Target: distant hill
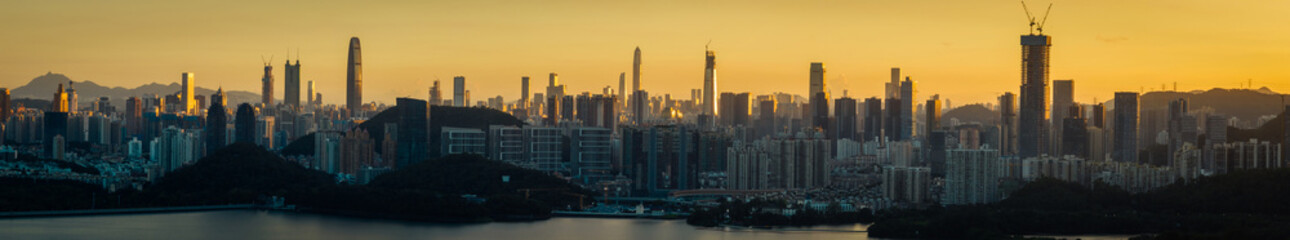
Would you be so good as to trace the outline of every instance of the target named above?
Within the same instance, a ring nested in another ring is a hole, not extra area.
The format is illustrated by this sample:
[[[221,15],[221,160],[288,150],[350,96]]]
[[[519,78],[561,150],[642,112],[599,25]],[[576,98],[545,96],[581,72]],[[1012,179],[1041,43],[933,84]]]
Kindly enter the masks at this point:
[[[1274,144],[1284,142],[1285,124],[1284,118],[1288,117],[1284,114],[1278,114],[1275,118],[1254,129],[1245,129],[1228,126],[1227,129],[1227,140],[1230,142],[1242,142],[1247,141],[1250,139],[1256,139],[1262,141],[1267,141]]]
[[[1251,121],[1263,116],[1279,114],[1284,110],[1281,104],[1281,95],[1266,88],[1258,89],[1229,89],[1216,88],[1205,91],[1181,92],[1166,91],[1149,92],[1140,96],[1140,109],[1144,111],[1149,110],[1167,110],[1169,102],[1180,98],[1187,99],[1190,109],[1212,108],[1217,113],[1232,117],[1237,117],[1243,121]]]
[[[25,85],[10,89],[11,99],[25,98],[51,100],[59,84],[64,84],[65,89],[70,81],[75,83],[71,86],[76,90],[80,106],[88,106],[89,102],[96,101],[100,97],[106,96],[114,106],[124,106],[126,99],[130,97],[135,97],[155,95],[162,96],[179,92],[182,85],[176,81],[166,84],[152,83],[129,89],[122,87],[113,87],[103,86],[91,81],[81,81],[77,82],[62,74],[51,72],[35,78]],[[225,91],[228,103],[233,106],[246,102],[260,102],[260,94],[244,91]],[[197,94],[209,96],[214,93],[215,89],[196,87]]]
[[[947,121],[950,119],[957,119],[963,123],[976,122],[984,124],[991,124],[996,122],[999,118],[999,113],[980,104],[971,104],[952,109],[942,114],[942,122]]]

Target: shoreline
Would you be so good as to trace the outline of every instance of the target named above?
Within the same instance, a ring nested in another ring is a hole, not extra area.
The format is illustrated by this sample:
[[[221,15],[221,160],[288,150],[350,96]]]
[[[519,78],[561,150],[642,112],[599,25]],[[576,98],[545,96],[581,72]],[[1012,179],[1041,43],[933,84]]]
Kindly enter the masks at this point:
[[[253,204],[234,204],[230,205],[215,205],[193,206],[171,207],[131,208],[101,209],[61,210],[37,211],[0,212],[0,219],[15,218],[59,217],[84,216],[113,215],[141,214],[150,213],[165,213],[188,212],[211,211],[234,210],[247,210],[262,209],[258,206]]]

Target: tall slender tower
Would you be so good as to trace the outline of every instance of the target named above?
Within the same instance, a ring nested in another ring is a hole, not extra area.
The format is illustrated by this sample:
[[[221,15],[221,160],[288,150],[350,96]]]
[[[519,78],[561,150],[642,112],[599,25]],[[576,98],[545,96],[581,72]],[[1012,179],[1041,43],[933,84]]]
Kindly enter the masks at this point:
[[[347,85],[346,107],[349,111],[351,117],[358,116],[355,113],[361,110],[362,100],[362,76],[361,53],[359,37],[352,37],[349,43],[348,53],[347,76],[346,87]]]
[[[827,90],[827,84],[825,76],[826,72],[825,65],[821,62],[811,62],[809,70],[809,102],[810,106],[808,110],[811,118],[811,127],[818,128],[828,133],[829,113],[828,101],[831,99]]]
[[[308,81],[307,84],[307,97],[306,95],[307,100],[307,104],[312,106],[315,102],[316,101],[314,97],[315,92],[315,88],[314,81]]]
[[[521,76],[521,93],[519,107],[523,109],[529,109],[530,103],[529,105],[530,83],[530,76]]]
[[[273,96],[274,78],[272,74],[273,67],[269,64],[265,64],[264,69],[264,74],[262,78],[262,102],[265,109],[272,107],[273,103]]]
[[[704,82],[703,114],[706,114],[711,119],[715,119],[716,111],[716,101],[717,85],[715,73],[715,51],[707,50],[706,54]]]
[[[454,101],[453,106],[460,107],[468,107],[470,103],[469,104],[468,96],[466,92],[465,82],[466,80],[464,76],[455,76],[454,79]]]
[[[641,90],[640,76],[641,56],[641,51],[639,47],[637,47],[634,52],[633,71],[633,78],[632,76],[633,84],[633,92]]]
[[[1017,132],[1016,119],[1017,115],[1016,110],[1016,95],[1010,92],[1006,92],[998,97],[998,103],[1000,115],[999,126],[1000,130],[999,139],[1000,139],[999,146],[1000,153],[1005,156],[1015,156],[1017,153]]]
[[[1048,112],[1048,83],[1049,51],[1051,44],[1051,37],[1040,34],[1021,35],[1022,55],[1022,80],[1020,90],[1020,106],[1018,126],[1018,132],[1019,156],[1022,158],[1038,156],[1047,152],[1048,132],[1047,122]]]
[[[622,72],[620,75],[618,92],[617,99],[619,100],[618,107],[618,111],[623,111],[626,105],[627,100],[625,86],[626,88],[626,72]]]
[[[184,114],[195,114],[197,110],[195,95],[195,77],[194,73],[190,72],[185,72],[181,74],[182,80],[181,98],[181,102],[184,106]]]
[[[297,59],[295,65],[290,64],[292,63],[288,59],[285,65],[284,81],[285,85],[284,90],[284,104],[294,107],[300,107],[300,66],[299,59]]]
[[[1062,148],[1063,133],[1066,119],[1070,114],[1069,108],[1073,105],[1079,105],[1074,103],[1073,95],[1074,91],[1074,80],[1054,80],[1052,83],[1050,119],[1049,152],[1055,155],[1066,152]]]
[[[915,101],[917,93],[916,84],[910,77],[906,76],[905,80],[901,84],[901,91],[900,96],[902,101],[900,101],[899,130],[899,139],[907,141],[913,141],[918,132],[915,124],[916,118],[917,103]]]

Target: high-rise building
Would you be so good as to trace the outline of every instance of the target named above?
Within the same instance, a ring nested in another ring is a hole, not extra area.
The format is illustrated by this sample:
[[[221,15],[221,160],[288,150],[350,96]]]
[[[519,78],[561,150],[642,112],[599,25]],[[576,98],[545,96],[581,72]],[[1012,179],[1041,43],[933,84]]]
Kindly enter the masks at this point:
[[[294,107],[300,107],[300,64],[298,58],[293,66],[289,60],[287,60],[285,65],[284,82],[285,83],[284,90],[284,104]]]
[[[809,90],[808,95],[809,99],[808,118],[803,120],[810,121],[811,127],[820,129],[827,133],[831,133],[829,126],[829,112],[828,101],[831,99],[827,88],[826,72],[825,65],[821,62],[811,62],[809,70]]]
[[[565,95],[565,86],[559,83],[559,75],[556,73],[549,73],[548,85],[546,93],[546,97],[551,98],[549,97],[554,97],[562,99]]]
[[[131,96],[126,101],[126,113],[125,111],[126,130],[128,135],[136,137],[140,136],[141,132],[143,116],[143,107],[141,98]]]
[[[1001,199],[998,186],[998,181],[1004,168],[997,149],[984,149],[973,150],[965,149],[948,149],[947,154],[945,185],[945,192],[941,203],[945,205],[982,204],[995,202]]]
[[[263,107],[267,109],[273,107],[274,83],[274,79],[272,71],[273,67],[267,63],[264,67],[264,73],[262,77],[262,90],[261,94]]]
[[[235,142],[256,143],[257,136],[255,135],[256,129],[256,111],[249,103],[244,103],[239,105],[236,112],[234,125],[235,137]]]
[[[227,112],[224,105],[222,87],[212,96],[213,99],[207,111],[206,121],[206,125],[204,130],[206,147],[206,154],[211,154],[223,147],[227,141],[225,135],[227,131]],[[222,100],[213,100],[217,97]]]
[[[307,84],[307,94],[306,98],[308,99],[307,104],[311,106],[314,105],[317,100],[315,98],[315,86],[314,81],[308,81]]]
[[[866,98],[864,105],[863,136],[863,141],[881,141],[883,134],[883,125],[884,120],[883,115],[883,104],[881,99],[876,97]]]
[[[761,138],[763,136],[772,136],[777,130],[776,125],[777,99],[772,95],[768,96],[759,96],[759,108],[757,134],[757,138]]]
[[[64,88],[62,84],[59,84],[54,96],[51,101],[50,109],[47,111],[56,112],[68,112],[67,100],[67,96]]]
[[[11,104],[10,92],[8,88],[0,88],[0,124],[7,122],[8,118],[13,114],[11,108],[12,102]]]
[[[341,137],[339,145],[339,165],[336,172],[352,175],[356,175],[363,166],[374,166],[375,151],[374,150],[375,142],[367,131],[363,128],[354,128]]]
[[[900,121],[899,130],[901,140],[913,140],[916,136],[917,132],[916,121],[916,113],[917,109],[916,100],[917,93],[916,82],[912,81],[912,78],[906,77],[904,81],[901,84],[901,90],[900,113],[899,117]]]
[[[641,76],[640,67],[642,63],[641,60],[641,51],[639,47],[636,47],[635,52],[634,50],[633,71],[632,80],[633,86],[632,90],[633,92],[641,90],[641,86],[640,77]]]
[[[348,48],[347,78],[346,87],[346,107],[350,114],[350,117],[356,117],[360,115],[355,113],[361,112],[362,106],[362,75],[361,52],[359,37],[352,37],[349,43]]]
[[[1022,79],[1020,91],[1020,111],[1018,125],[1018,136],[1019,154],[1020,158],[1035,157],[1046,152],[1047,142],[1048,102],[1047,104],[1048,84],[1049,50],[1051,46],[1051,37],[1044,35],[1029,34],[1021,36],[1022,54]]]
[[[72,113],[79,111],[78,104],[79,101],[75,89],[73,88],[74,82],[69,82],[68,87],[66,91],[66,96],[67,112]]]
[[[1103,103],[1094,103],[1091,108],[1091,112],[1090,116],[1087,116],[1089,123],[1093,127],[1101,128],[1105,128],[1105,107]]]
[[[905,111],[909,111],[909,109],[902,109],[902,99],[896,98],[889,98],[886,102],[886,110],[884,122],[884,135],[887,140],[892,141],[905,141],[910,139],[905,139],[901,132],[903,130],[901,118]]]
[[[432,86],[429,88],[428,95],[428,104],[432,106],[443,105],[442,93],[440,83],[440,81],[436,80],[432,82]]]
[[[1113,140],[1112,159],[1119,162],[1138,163],[1138,151],[1137,136],[1139,105],[1138,93],[1134,92],[1116,92],[1114,103]]]
[[[706,50],[705,63],[704,88],[702,107],[704,109],[700,112],[710,118],[714,117],[717,112],[716,108],[717,106],[716,100],[717,88],[717,82],[715,68],[715,51]]]
[[[530,88],[530,76],[521,76],[521,94],[520,101],[518,104],[520,108],[525,109],[529,109],[531,104],[530,103],[530,94],[529,96]],[[433,98],[432,101],[433,103]]]
[[[857,136],[858,107],[856,99],[850,98],[845,96],[835,100],[834,109],[835,126],[833,131],[834,139],[842,139],[859,140]]]
[[[1050,145],[1048,147],[1052,153],[1066,153],[1062,149],[1064,140],[1063,136],[1065,125],[1063,122],[1069,116],[1068,111],[1074,102],[1073,96],[1074,92],[1074,80],[1052,80],[1052,98],[1050,116],[1051,122],[1050,139],[1054,141],[1049,141]]]
[[[1084,108],[1080,105],[1071,105],[1066,108],[1068,113],[1062,115],[1066,117],[1061,121],[1062,125],[1061,142],[1060,155],[1064,156],[1071,155],[1076,156],[1082,159],[1092,159],[1091,151],[1089,130],[1087,126],[1087,122],[1084,118],[1083,114]]]
[[[469,103],[470,104],[466,98],[466,80],[464,76],[457,76],[453,78],[454,80],[454,94],[453,105],[457,107],[469,107]]]
[[[401,168],[426,160],[430,158],[429,146],[430,123],[430,107],[427,102],[421,100],[409,98],[397,98],[396,103],[399,110],[399,115],[397,128],[399,132],[396,137],[397,149],[397,154],[396,167]]]
[[[191,72],[185,72],[181,74],[182,80],[181,98],[180,102],[184,107],[184,114],[195,114],[197,110],[197,105],[195,97],[195,74]]]
[[[891,68],[890,75],[890,82],[885,84],[886,95],[885,96],[886,99],[900,99],[900,84],[901,72],[900,68]]]
[[[625,110],[628,97],[624,94],[626,94],[626,72],[622,72],[620,75],[618,88],[618,92],[615,98],[621,101],[616,107],[620,111]],[[617,114],[619,113],[614,113]]]
[[[942,101],[938,97],[934,97],[928,100],[924,106],[926,112],[925,116],[926,120],[925,124],[926,128],[926,132],[927,136],[931,136],[932,132],[937,131],[941,131],[941,127]]]
[[[1000,114],[999,127],[999,149],[1001,154],[1005,156],[1015,156],[1017,153],[1017,128],[1016,119],[1017,115],[1016,110],[1016,95],[1010,92],[1006,92],[998,97],[998,106]]]
[[[727,116],[731,119],[731,125],[736,126],[751,127],[752,125],[749,119],[749,115],[751,110],[750,100],[751,102],[751,95],[747,92],[734,94],[733,102],[731,103],[732,107],[731,116]],[[726,101],[724,100],[720,100],[719,102]]]

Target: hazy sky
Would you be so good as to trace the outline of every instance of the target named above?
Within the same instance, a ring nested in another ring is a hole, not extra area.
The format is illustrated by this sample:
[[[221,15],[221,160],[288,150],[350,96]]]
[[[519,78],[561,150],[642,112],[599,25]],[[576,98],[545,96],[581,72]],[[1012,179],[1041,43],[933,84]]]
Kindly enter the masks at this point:
[[[544,89],[548,72],[557,72],[573,92],[600,92],[605,85],[617,89],[619,72],[630,72],[634,47],[643,49],[642,86],[652,94],[669,93],[678,98],[689,98],[689,89],[702,88],[704,45],[709,41],[718,55],[718,91],[766,93],[779,91],[803,94],[807,91],[809,62],[824,61],[834,97],[846,89],[854,98],[880,95],[890,67],[900,67],[918,83],[920,100],[936,92],[958,104],[991,101],[1002,91],[1018,92],[1020,81],[1020,35],[1028,33],[1026,18],[1018,1],[645,1],[414,1],[373,3],[369,1],[113,1],[7,0],[0,4],[0,86],[13,88],[49,71],[110,86],[132,87],[153,82],[178,82],[181,72],[195,71],[199,86],[259,92],[263,56],[274,58],[277,98],[282,98],[282,62],[288,50],[300,52],[303,81],[314,80],[328,103],[343,103],[346,48],[350,36],[361,37],[364,60],[364,100],[391,103],[395,97],[426,98],[431,81],[439,79],[449,97],[453,76],[465,76],[474,101],[502,94],[508,101],[518,98],[520,76],[533,76],[533,91]],[[1113,91],[1147,90],[1176,82],[1180,90],[1239,87],[1248,80],[1283,92],[1290,86],[1290,1],[1109,1],[1056,1],[1044,32],[1053,37],[1050,79],[1075,79],[1076,101],[1110,98]],[[1033,14],[1040,15],[1050,1],[1029,1]]]

